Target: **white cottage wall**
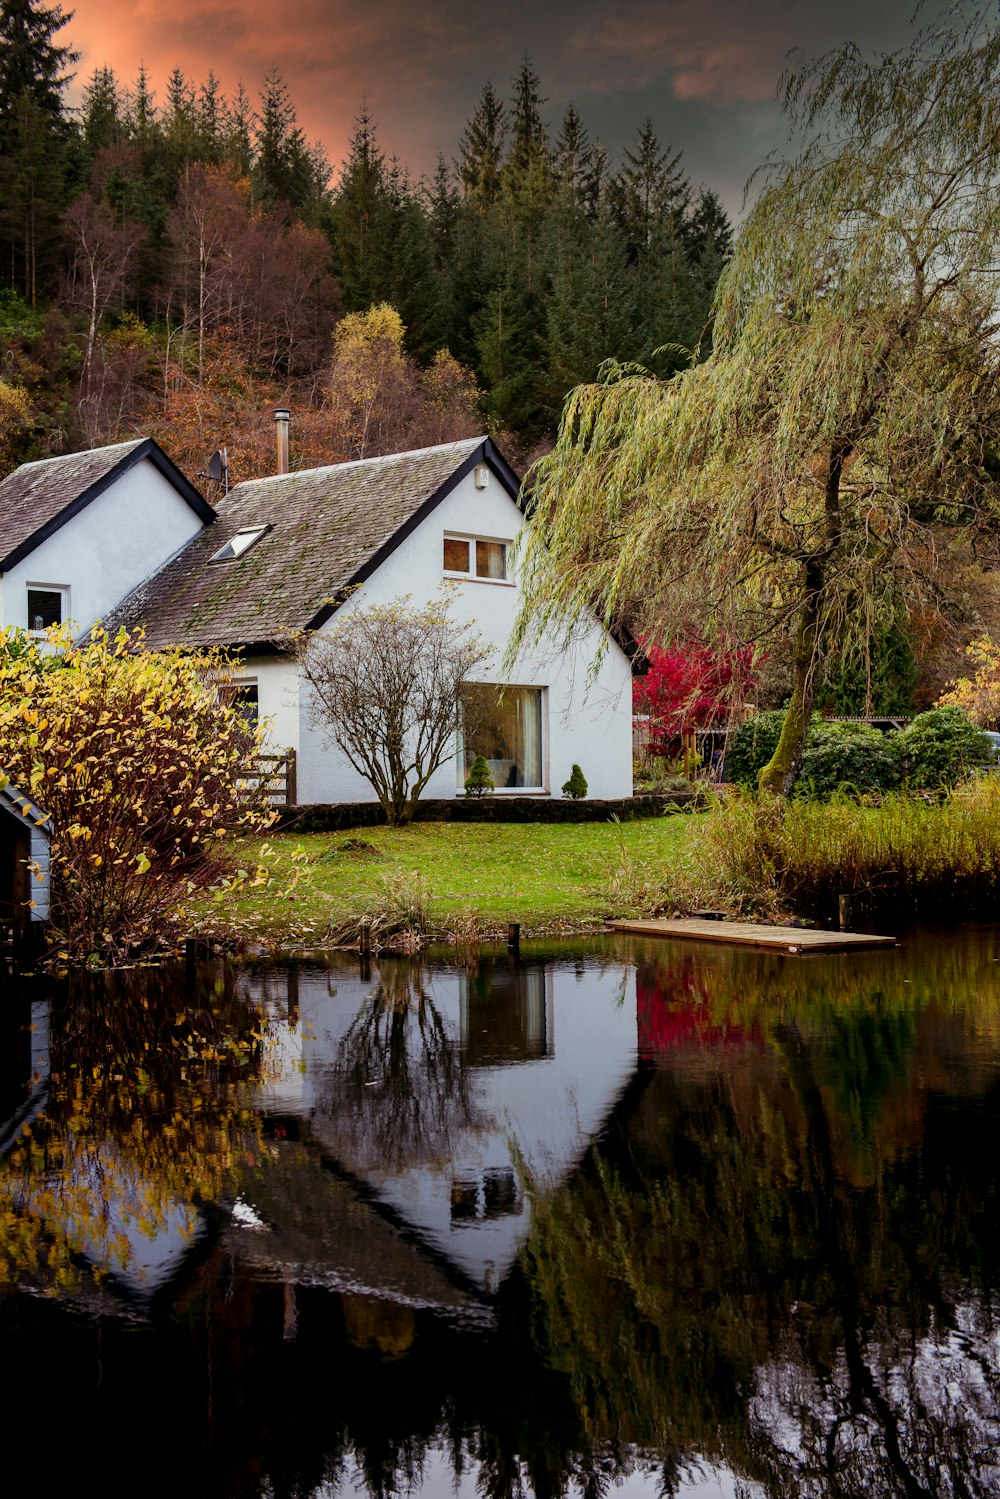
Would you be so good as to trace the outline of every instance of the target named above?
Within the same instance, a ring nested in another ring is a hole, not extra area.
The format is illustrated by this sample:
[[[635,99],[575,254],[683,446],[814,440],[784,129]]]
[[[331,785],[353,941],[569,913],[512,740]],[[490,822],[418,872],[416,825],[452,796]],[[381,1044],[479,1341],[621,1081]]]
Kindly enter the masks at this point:
[[[29,587],[65,590],[64,618],[71,620],[77,633],[82,633],[108,614],[126,595],[152,575],[202,528],[203,522],[150,461],[143,460],[117,478],[107,489],[39,545],[4,576],[0,606],[3,625],[28,629],[27,593]]]
[[[512,672],[503,672],[502,661],[518,609],[519,593],[515,577],[512,582],[448,578],[454,619],[472,624],[493,647],[493,659],[475,680],[543,688],[543,751],[546,794],[558,797],[574,763],[581,765],[591,798],[618,798],[632,795],[631,670],[627,657],[616,644],[610,642],[594,681],[587,677],[601,640],[597,624],[586,630],[569,650],[550,638],[522,654]],[[525,518],[492,471],[485,488],[477,488],[473,474],[467,475],[352,596],[324,628],[332,629],[350,610],[408,595],[420,606],[434,596],[444,580],[443,537],[448,534],[512,541]],[[300,802],[321,803],[375,800],[374,791],[311,719],[306,689],[300,700],[298,788]],[[425,797],[451,798],[459,794],[454,754],[434,775],[424,793]]]

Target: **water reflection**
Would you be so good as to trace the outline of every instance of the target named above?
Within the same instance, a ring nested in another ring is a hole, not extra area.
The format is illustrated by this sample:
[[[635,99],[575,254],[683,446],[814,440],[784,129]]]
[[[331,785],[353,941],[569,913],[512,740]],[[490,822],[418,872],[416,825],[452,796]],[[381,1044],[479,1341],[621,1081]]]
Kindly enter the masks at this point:
[[[192,991],[181,976],[132,977],[123,992],[23,995],[0,1055],[2,1261],[23,1290],[65,1291],[69,1302],[0,1293],[0,1344],[17,1371],[14,1417],[54,1366],[73,1372],[57,1411],[74,1487],[91,1430],[115,1428],[123,1480],[141,1464],[144,1490],[219,1495],[594,1495],[983,1496],[1000,1491],[1000,1291],[995,1144],[1000,1114],[1000,1008],[997,934],[985,930],[893,951],[791,962],[768,955],[615,942],[520,966],[485,958],[476,969],[388,962],[364,979],[350,962],[207,972]]]

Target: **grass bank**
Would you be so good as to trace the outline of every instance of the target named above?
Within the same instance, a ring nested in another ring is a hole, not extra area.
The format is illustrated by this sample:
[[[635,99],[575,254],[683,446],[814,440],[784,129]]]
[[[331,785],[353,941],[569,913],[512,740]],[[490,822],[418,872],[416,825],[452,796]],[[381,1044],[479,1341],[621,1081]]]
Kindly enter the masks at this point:
[[[203,932],[231,941],[280,947],[352,944],[365,921],[376,945],[436,938],[461,944],[502,935],[508,922],[520,922],[523,936],[590,931],[616,916],[676,914],[710,905],[736,916],[775,920],[798,916],[826,922],[835,918],[839,894],[860,897],[860,906],[887,919],[953,912],[994,912],[1000,905],[1000,777],[982,777],[936,799],[892,793],[876,805],[849,799],[768,801],[733,796],[707,812],[624,822],[561,824],[418,823],[402,829],[379,827],[310,835],[285,834],[269,839],[269,883],[234,894],[200,915]],[[261,843],[246,843],[237,850],[240,864],[253,864],[262,853]]]
[[[524,936],[555,931],[587,931],[613,916],[642,913],[661,900],[672,871],[686,866],[695,816],[679,815],[632,821],[550,825],[421,823],[398,829],[374,827],[316,835],[286,834],[238,846],[239,864],[253,866],[267,847],[268,884],[240,892],[199,913],[203,931],[243,943],[261,942],[275,947],[352,941],[363,918],[372,921],[378,940],[407,927],[439,937],[500,934],[509,922],[520,922]]]

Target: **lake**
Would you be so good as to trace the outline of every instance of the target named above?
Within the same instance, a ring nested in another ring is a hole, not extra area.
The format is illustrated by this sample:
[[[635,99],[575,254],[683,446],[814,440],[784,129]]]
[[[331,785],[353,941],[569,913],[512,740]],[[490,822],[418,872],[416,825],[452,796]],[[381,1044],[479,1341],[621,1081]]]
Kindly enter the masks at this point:
[[[6,983],[0,1018],[0,1320],[9,1465],[42,1492],[206,1496],[486,1496],[726,1496],[989,1496],[1000,1488],[1000,929],[909,934],[898,950],[801,957],[604,937],[501,952],[362,962],[349,955]]]

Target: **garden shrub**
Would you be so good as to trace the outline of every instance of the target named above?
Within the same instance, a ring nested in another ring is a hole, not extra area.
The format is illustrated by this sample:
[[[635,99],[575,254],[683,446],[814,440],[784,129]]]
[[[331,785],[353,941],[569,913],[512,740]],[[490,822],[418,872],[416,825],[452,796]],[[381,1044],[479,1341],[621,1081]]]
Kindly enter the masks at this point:
[[[588,784],[579,764],[573,763],[570,776],[563,784],[561,789],[564,796],[578,800],[586,798],[588,790]]]
[[[771,760],[779,740],[785,716],[785,710],[776,710],[759,714],[742,724],[733,737],[726,753],[726,770],[728,778],[735,783],[756,789],[759,772]]]
[[[960,708],[949,706],[929,710],[919,715],[895,737],[894,749],[899,759],[904,784],[911,789],[938,789],[954,787],[978,767],[993,764],[991,744],[983,732],[976,728]]]
[[[475,757],[464,785],[466,797],[481,797],[487,794],[492,794],[495,790],[495,782],[485,758],[480,754]]]
[[[898,757],[894,750],[892,738],[865,724],[813,722],[809,733],[796,784],[797,793],[818,797],[827,797],[840,790],[852,791],[860,795],[889,791],[899,784],[900,774]]]
[[[122,633],[112,640],[98,630],[85,644],[74,645],[66,629],[50,631],[43,642],[0,631],[0,768],[52,816],[51,883],[54,926],[67,957],[119,961],[173,937],[188,900],[226,882],[230,872],[223,841],[227,836],[260,830],[271,818],[263,786],[253,776],[260,738],[233,703],[232,668],[220,653],[152,653]]]

